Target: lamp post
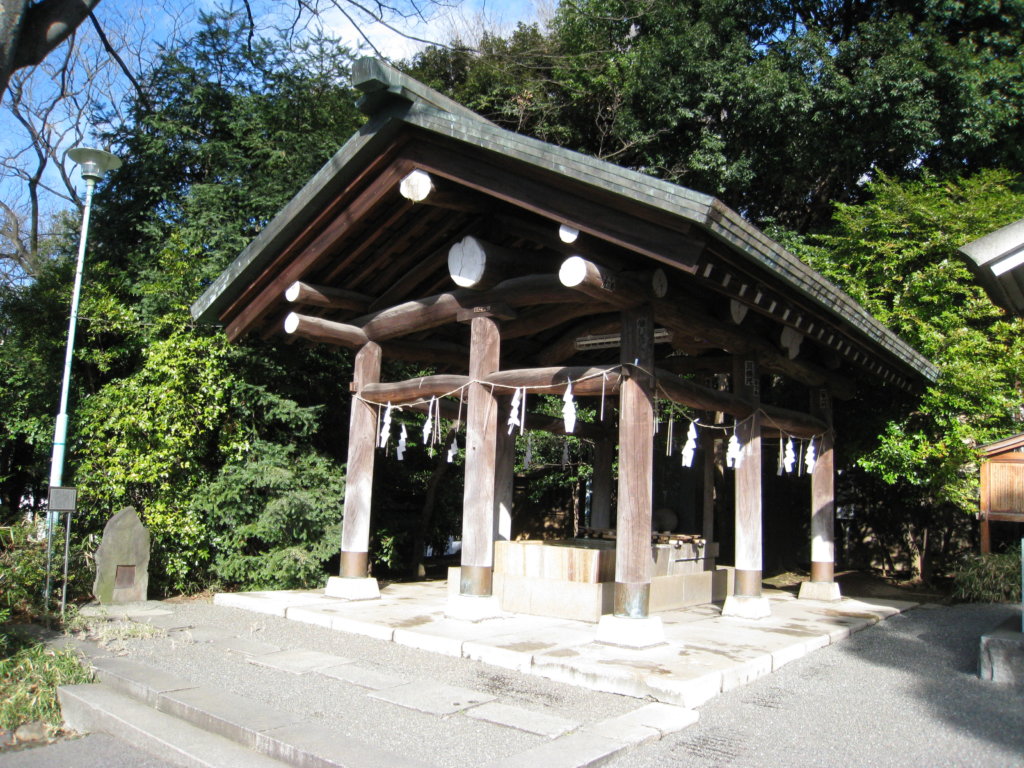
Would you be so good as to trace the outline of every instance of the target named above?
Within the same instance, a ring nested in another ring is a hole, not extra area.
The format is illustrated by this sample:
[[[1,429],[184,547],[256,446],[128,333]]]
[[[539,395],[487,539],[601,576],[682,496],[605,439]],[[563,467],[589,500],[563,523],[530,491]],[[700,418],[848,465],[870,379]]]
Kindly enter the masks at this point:
[[[108,171],[121,167],[121,160],[111,153],[101,150],[83,147],[78,147],[68,151],[68,157],[79,165],[86,185],[86,191],[78,254],[75,272],[59,409],[56,419],[51,462],[50,485],[51,490],[62,486],[68,419],[67,410],[80,295],[93,193],[96,183]],[[56,514],[48,506],[47,517],[47,563],[44,608],[48,610],[51,587],[51,573],[53,534]],[[67,563],[70,540],[71,512],[68,510],[65,552],[65,575],[64,596],[66,600]]]

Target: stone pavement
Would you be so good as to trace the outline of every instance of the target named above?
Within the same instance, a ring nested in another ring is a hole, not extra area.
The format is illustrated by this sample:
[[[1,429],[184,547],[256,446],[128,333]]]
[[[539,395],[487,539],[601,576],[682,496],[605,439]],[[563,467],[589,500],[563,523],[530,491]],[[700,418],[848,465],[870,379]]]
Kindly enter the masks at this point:
[[[698,720],[694,707],[914,605],[906,602],[844,600],[838,603],[799,602],[786,592],[770,592],[773,617],[757,621],[721,617],[715,605],[663,614],[667,644],[641,652],[596,644],[594,624],[512,615],[472,623],[444,618],[447,596],[444,583],[389,585],[379,601],[347,602],[316,591],[217,595],[215,605],[150,603],[108,612],[112,627],[125,627],[102,645],[70,641],[90,657],[103,685],[79,686],[64,692],[67,720],[87,731],[110,731],[170,763],[190,765],[255,765],[471,766],[580,768],[612,760],[680,732]],[[147,623],[152,636],[134,630]]]
[[[595,643],[595,625],[587,622],[512,614],[473,623],[446,617],[448,591],[444,581],[388,585],[376,601],[350,601],[324,595],[322,591],[288,591],[217,594],[215,603],[387,641],[606,692],[653,700],[689,708],[700,706],[713,697],[772,672],[814,650],[845,639],[851,634],[917,605],[912,602],[879,599],[830,602],[799,600],[784,590],[767,590],[773,615],[764,619],[723,618],[719,605],[709,604],[660,613],[667,639],[664,645],[638,650]]]

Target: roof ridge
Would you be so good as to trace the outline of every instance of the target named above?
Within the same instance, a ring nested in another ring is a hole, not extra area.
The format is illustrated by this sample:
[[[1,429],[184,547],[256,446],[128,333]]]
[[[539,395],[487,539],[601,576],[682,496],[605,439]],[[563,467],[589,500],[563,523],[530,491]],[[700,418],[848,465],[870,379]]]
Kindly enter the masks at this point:
[[[373,115],[381,111],[383,107],[397,99],[413,103],[420,103],[457,116],[492,125],[490,121],[464,106],[417,80],[403,73],[385,61],[372,57],[362,57],[354,62],[352,69],[352,81],[354,86],[364,94],[356,105],[364,114]]]

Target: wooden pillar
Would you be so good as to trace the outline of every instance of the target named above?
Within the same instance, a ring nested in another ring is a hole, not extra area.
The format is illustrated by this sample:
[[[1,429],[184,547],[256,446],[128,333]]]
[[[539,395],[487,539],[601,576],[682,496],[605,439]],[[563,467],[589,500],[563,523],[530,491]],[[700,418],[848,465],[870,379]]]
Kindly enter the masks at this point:
[[[802,583],[799,596],[804,599],[837,600],[841,598],[839,587],[834,580],[835,548],[834,522],[835,504],[834,462],[831,397],[826,389],[816,389],[811,392],[810,413],[826,423],[828,430],[820,439],[816,440],[816,460],[811,475],[811,563],[810,581]]]
[[[653,375],[653,314],[649,306],[625,310],[622,314],[621,347],[621,362],[625,365],[624,378],[620,386],[619,433],[619,471],[617,501],[616,576],[614,590],[614,615],[638,619],[648,616],[652,565],[651,524],[652,520],[654,399],[655,383]]]
[[[497,436],[499,408],[497,399],[489,386],[472,382],[468,389],[466,452],[460,587],[460,594],[470,596],[490,596],[492,592],[493,546],[495,532]],[[499,368],[500,350],[500,336],[497,322],[488,316],[472,317],[469,374],[471,380],[482,380]]]
[[[366,578],[368,574],[368,552],[374,464],[377,435],[377,409],[354,396],[351,405],[344,513],[342,532],[341,578]],[[381,348],[377,343],[369,342],[359,349],[355,357],[353,389],[357,396],[366,385],[380,382]]]
[[[762,500],[761,485],[762,463],[760,414],[756,411],[753,415],[739,422],[736,428],[736,435],[742,447],[742,456],[735,472],[735,594],[742,596],[761,597],[762,561]],[[748,400],[757,408],[760,399],[758,366],[755,361],[734,357],[733,391]]]
[[[601,438],[596,441],[595,448],[591,492],[591,513],[590,526],[596,528],[614,528],[611,511],[611,503],[615,446],[612,440],[608,438]]]
[[[834,582],[835,545],[834,540],[834,475],[833,436],[830,429],[820,440],[811,481],[812,510],[811,529],[811,582]],[[812,392],[811,414],[825,421],[831,429],[831,406],[827,390],[820,389]]]
[[[494,539],[504,541],[511,540],[511,524],[514,490],[514,481],[516,429],[510,435],[507,425],[501,415],[508,414],[511,404],[511,397],[504,396],[497,399],[499,417],[497,421],[497,438],[495,468],[495,494]]]
[[[714,570],[716,554],[711,554],[718,551],[715,539],[715,489],[714,484],[716,472],[716,430],[709,433],[706,429],[700,436],[700,458],[702,473],[702,536],[706,545],[704,565],[705,570]],[[720,423],[723,417],[722,413],[704,412],[701,416],[702,421]],[[708,376],[702,383],[709,388],[718,389],[714,376]]]

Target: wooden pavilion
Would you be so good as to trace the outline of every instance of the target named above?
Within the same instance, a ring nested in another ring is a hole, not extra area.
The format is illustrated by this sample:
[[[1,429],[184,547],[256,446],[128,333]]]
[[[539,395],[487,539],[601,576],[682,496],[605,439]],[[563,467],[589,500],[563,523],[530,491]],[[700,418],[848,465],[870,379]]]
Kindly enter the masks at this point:
[[[834,581],[832,403],[852,397],[858,385],[912,387],[936,378],[936,369],[846,295],[714,198],[499,128],[469,110],[375,59],[361,59],[352,74],[368,121],[250,244],[191,308],[196,319],[223,324],[229,337],[281,335],[356,349],[340,574],[328,584],[328,593],[360,599],[378,594],[368,571],[372,481],[383,410],[410,406],[447,419],[465,404],[465,483],[461,564],[451,613],[472,618],[492,610],[495,541],[508,538],[514,458],[513,409],[529,429],[567,430],[572,425],[529,412],[537,393],[565,394],[568,422],[575,397],[617,401],[617,413],[600,424],[575,426],[597,442],[592,525],[616,528],[612,615],[598,629],[627,644],[648,642],[661,625],[651,614],[652,552],[652,470],[656,399],[670,400],[734,428],[729,462],[735,465],[735,580],[725,611],[750,617],[768,614],[762,593],[762,439],[803,438],[814,451],[810,510],[812,575],[804,596],[839,598]],[[806,411],[761,401],[761,384],[767,374],[806,387]],[[410,381],[382,382],[382,357],[429,363],[440,373]],[[704,538],[710,540],[712,452],[704,445]],[[615,442],[619,460],[616,510],[610,510]],[[715,385],[723,373],[731,376],[731,392]]]
[[[991,552],[990,522],[1024,523],[1024,432],[989,444],[978,447],[982,459],[980,477],[981,481],[980,496],[980,545],[982,554]]]

